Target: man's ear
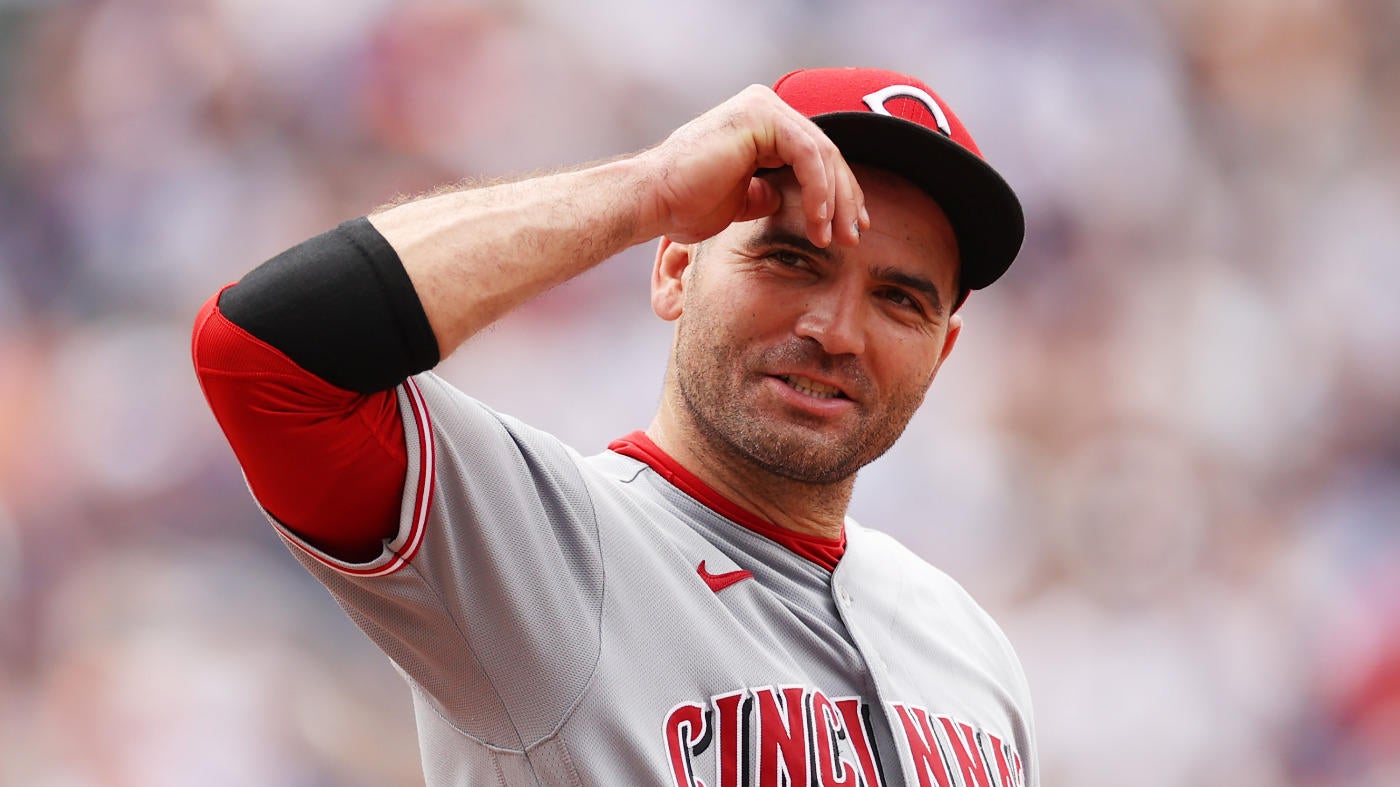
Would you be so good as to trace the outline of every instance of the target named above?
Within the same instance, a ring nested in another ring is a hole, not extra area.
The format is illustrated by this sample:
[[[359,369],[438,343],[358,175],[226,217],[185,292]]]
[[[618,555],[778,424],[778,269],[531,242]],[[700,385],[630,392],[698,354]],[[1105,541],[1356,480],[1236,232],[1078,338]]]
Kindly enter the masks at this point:
[[[929,379],[930,384],[939,369],[950,354],[961,332],[963,325],[962,315],[955,313],[950,316],[946,335],[940,355]]]
[[[691,263],[694,245],[675,242],[663,235],[659,241],[651,279],[651,301],[654,312],[665,321],[674,321],[680,316],[683,306],[683,275]]]

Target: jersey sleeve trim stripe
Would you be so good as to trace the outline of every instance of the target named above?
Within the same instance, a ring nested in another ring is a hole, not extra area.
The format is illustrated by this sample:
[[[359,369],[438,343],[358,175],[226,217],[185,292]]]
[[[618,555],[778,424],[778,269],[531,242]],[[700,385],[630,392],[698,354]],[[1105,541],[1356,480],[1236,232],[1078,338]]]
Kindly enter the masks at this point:
[[[415,381],[411,377],[401,384],[409,399],[419,437],[420,463],[413,515],[413,524],[405,538],[390,543],[389,549],[400,556],[405,565],[412,560],[422,543],[429,514],[434,483],[435,465],[435,444],[430,414],[425,400]]]
[[[317,561],[343,574],[364,578],[388,576],[409,564],[423,543],[435,485],[435,443],[430,412],[415,380],[408,378],[399,387],[400,394],[406,398],[418,437],[419,469],[414,484],[414,494],[409,527],[400,529],[399,534],[387,544],[383,555],[368,563],[348,563],[337,559],[308,544],[269,513],[268,518],[286,541]]]

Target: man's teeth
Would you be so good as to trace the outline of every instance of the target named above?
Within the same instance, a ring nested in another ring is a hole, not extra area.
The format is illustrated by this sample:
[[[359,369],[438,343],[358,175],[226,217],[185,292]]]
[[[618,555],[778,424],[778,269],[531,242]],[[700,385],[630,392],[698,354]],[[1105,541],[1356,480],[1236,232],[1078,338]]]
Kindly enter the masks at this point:
[[[836,387],[824,384],[801,376],[788,375],[781,378],[800,393],[817,398],[826,399],[840,397],[840,390]]]

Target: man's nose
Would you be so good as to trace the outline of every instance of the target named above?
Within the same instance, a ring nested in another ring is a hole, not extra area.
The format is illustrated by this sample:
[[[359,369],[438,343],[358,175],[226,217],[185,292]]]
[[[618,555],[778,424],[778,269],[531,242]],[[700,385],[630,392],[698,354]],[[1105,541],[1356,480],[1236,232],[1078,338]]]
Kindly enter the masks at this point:
[[[858,354],[864,351],[865,339],[864,302],[858,287],[833,285],[809,294],[806,305],[797,323],[795,332],[799,336],[817,341],[829,355]]]

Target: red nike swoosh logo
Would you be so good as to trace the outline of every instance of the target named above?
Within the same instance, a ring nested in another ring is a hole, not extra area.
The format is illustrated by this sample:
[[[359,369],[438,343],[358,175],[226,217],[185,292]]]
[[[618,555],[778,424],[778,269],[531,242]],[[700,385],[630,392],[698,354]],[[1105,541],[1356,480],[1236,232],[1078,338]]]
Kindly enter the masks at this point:
[[[697,572],[702,579],[713,592],[717,593],[743,580],[753,578],[752,572],[744,570],[738,570],[717,574],[712,574],[706,570],[706,561],[702,560],[697,567]]]

